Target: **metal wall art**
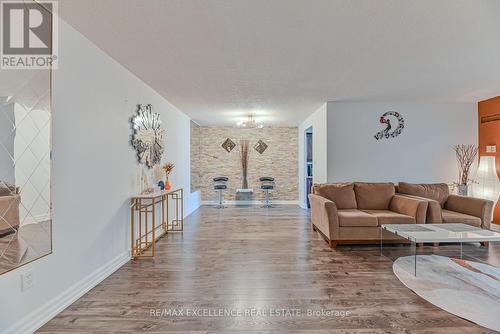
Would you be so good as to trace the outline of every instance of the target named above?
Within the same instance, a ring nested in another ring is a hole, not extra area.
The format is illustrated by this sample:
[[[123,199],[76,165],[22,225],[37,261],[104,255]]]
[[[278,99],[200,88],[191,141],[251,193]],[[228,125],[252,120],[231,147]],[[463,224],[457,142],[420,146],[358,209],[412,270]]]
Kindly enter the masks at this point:
[[[268,146],[264,141],[260,140],[254,145],[254,148],[258,153],[263,154],[265,150],[266,150]]]
[[[235,148],[236,144],[229,138],[227,138],[222,145],[222,146],[228,153],[230,152]]]
[[[139,162],[144,164],[149,168],[151,168],[160,162],[165,148],[165,131],[161,125],[160,115],[157,113],[152,113],[152,104],[144,105],[139,104],[138,106],[137,114],[132,118],[133,134],[131,143],[136,150]]]
[[[388,111],[380,117],[379,122],[383,124],[386,124],[386,128],[384,130],[377,132],[374,136],[375,139],[378,140],[385,138],[387,139],[397,137],[402,131],[404,127],[405,122],[401,114],[397,112],[392,111]],[[392,127],[390,120],[385,116],[392,116],[396,118],[398,122],[397,127],[391,131]]]
[[[268,146],[263,140],[259,140],[253,147],[258,153],[263,154],[264,152],[268,147]],[[229,153],[236,147],[236,144],[229,138],[227,138],[223,143],[221,146]]]

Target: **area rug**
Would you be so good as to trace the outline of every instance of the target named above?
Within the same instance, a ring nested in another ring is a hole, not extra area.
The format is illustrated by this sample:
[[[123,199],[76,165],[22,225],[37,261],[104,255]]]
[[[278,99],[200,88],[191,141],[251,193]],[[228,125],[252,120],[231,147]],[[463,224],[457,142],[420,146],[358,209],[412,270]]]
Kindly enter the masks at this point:
[[[417,260],[417,276],[414,276],[414,257],[410,256],[398,258],[393,265],[393,271],[402,283],[422,298],[446,311],[482,326],[493,330],[500,331],[500,269],[486,264],[434,255],[418,255]]]

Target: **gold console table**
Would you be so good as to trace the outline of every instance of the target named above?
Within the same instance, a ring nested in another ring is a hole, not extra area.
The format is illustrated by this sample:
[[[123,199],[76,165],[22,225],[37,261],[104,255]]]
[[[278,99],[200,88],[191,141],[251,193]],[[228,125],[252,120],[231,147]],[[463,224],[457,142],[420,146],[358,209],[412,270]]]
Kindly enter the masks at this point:
[[[131,198],[131,215],[130,219],[131,229],[131,255],[133,259],[140,258],[153,258],[155,255],[155,245],[158,239],[170,232],[182,232],[184,224],[183,203],[183,188],[167,191],[159,191],[154,193],[137,195]],[[158,218],[158,212],[162,223],[157,225]],[[169,206],[173,203],[173,207]]]

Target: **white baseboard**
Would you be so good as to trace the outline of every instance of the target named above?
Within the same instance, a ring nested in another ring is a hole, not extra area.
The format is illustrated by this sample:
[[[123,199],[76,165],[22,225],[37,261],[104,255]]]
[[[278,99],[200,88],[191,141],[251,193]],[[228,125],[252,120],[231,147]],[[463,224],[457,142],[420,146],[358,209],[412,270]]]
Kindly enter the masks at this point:
[[[262,200],[240,201],[232,200],[228,200],[223,202],[224,205],[237,206],[242,205],[240,206],[249,205],[263,205],[263,201]],[[283,200],[271,200],[271,205],[299,205],[299,201],[297,200],[293,201]],[[209,201],[203,200],[205,201],[201,201],[201,205],[216,205],[219,203],[216,201]]]
[[[101,267],[73,285],[34,311],[24,317],[19,321],[7,329],[3,334],[31,334],[37,330],[90,290],[109,276],[130,260],[130,252],[126,251],[121,254],[113,260]]]

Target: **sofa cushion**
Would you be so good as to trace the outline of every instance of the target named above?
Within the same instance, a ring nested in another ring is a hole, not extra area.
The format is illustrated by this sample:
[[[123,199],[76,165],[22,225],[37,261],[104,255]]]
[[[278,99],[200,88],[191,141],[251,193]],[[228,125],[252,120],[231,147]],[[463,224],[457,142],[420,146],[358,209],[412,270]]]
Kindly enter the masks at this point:
[[[432,199],[437,201],[443,207],[448,198],[449,194],[449,189],[448,185],[444,183],[428,184],[415,184],[403,182],[399,182],[399,186],[398,187],[399,193],[417,196]]]
[[[348,209],[344,210],[338,210],[339,226],[344,227],[374,227],[378,226],[377,218],[374,216],[362,211],[355,209]]]
[[[388,210],[392,198],[395,194],[395,189],[394,184],[390,183],[355,183],[354,188],[358,209],[363,210]]]
[[[442,217],[443,223],[461,223],[477,227],[481,227],[481,220],[480,218],[465,214],[457,212],[444,209],[442,211]]]
[[[378,226],[385,224],[416,224],[416,219],[410,216],[397,213],[392,211],[386,210],[362,210],[365,212],[377,218]]]
[[[341,184],[318,184],[314,185],[313,192],[334,202],[339,210],[346,209],[357,209],[356,199],[354,191],[354,185],[351,183],[343,183]]]

